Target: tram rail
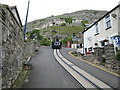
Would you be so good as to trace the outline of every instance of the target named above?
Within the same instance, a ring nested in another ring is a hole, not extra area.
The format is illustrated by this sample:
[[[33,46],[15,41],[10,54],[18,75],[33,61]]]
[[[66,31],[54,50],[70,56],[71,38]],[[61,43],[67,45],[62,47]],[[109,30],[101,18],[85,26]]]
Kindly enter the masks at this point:
[[[56,59],[59,63],[59,65],[60,63],[62,67],[63,66],[66,71],[70,73],[70,75],[72,75],[75,79],[83,88],[84,89],[88,89],[93,88],[97,90],[104,90],[105,89],[114,90],[114,89],[110,87],[110,86],[96,78],[88,73],[84,71],[74,64],[62,56],[62,54],[61,54],[59,49],[54,49],[54,55]]]

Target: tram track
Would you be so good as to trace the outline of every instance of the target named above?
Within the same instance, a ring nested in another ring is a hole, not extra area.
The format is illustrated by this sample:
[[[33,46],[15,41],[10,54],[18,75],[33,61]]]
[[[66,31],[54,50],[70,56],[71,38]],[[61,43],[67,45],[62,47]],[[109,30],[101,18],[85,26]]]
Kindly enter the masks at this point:
[[[60,64],[64,67],[64,69],[72,75],[75,79],[84,89],[88,89],[93,88],[97,90],[101,90],[108,89],[113,90],[110,86],[101,81],[88,73],[84,71],[68,60],[62,56],[59,50],[60,49],[54,49],[54,55],[56,59],[59,63]]]

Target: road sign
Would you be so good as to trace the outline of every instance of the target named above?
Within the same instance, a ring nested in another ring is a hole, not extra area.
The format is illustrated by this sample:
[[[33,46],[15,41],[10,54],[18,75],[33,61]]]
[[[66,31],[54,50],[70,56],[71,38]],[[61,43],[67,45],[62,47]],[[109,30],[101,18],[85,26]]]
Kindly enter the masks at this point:
[[[115,44],[119,44],[120,42],[120,37],[115,37],[114,40],[115,40]]]

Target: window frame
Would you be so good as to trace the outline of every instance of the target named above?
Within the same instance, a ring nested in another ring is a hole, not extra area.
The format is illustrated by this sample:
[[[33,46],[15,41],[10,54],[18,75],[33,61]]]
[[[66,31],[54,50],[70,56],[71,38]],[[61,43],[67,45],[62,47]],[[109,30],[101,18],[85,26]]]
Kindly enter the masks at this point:
[[[99,26],[97,22],[95,25],[95,31],[96,29],[95,36],[99,34]]]
[[[105,18],[105,30],[106,30],[112,27],[112,24],[110,15],[107,15]]]

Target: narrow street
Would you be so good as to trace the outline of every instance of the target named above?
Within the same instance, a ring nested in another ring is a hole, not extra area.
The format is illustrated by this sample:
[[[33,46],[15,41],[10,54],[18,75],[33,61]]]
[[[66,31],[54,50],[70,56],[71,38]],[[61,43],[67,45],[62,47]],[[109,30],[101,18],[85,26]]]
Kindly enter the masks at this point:
[[[37,56],[33,57],[31,63],[32,61],[32,68],[31,72],[29,76],[30,80],[29,82],[24,84],[23,87],[24,88],[81,88],[80,84],[78,84],[78,82],[63,68],[55,59],[53,55],[53,50],[49,47],[41,46],[39,49]]]
[[[29,77],[30,81],[28,83],[24,83],[23,88],[81,88],[81,85],[66,71],[55,59],[53,54],[53,50],[49,47],[42,46],[38,48],[40,49],[39,50],[37,56],[35,56],[33,57],[31,62],[32,64],[32,69],[30,75],[29,73]],[[95,77],[102,81],[108,85],[114,88],[118,88],[119,83],[118,80],[119,77],[116,76],[102,70],[96,67],[94,67],[90,65],[75,58],[67,53],[73,49],[63,48],[61,51],[62,55],[73,63],[77,66],[90,74]]]
[[[31,89],[52,88],[59,89],[63,88],[68,89],[78,89],[87,90],[91,89],[100,90],[120,90],[120,0],[109,1],[105,0],[103,2],[100,0],[96,1],[74,0],[62,0],[58,1],[42,0],[44,1],[38,0],[0,0],[0,90],[7,89]]]

